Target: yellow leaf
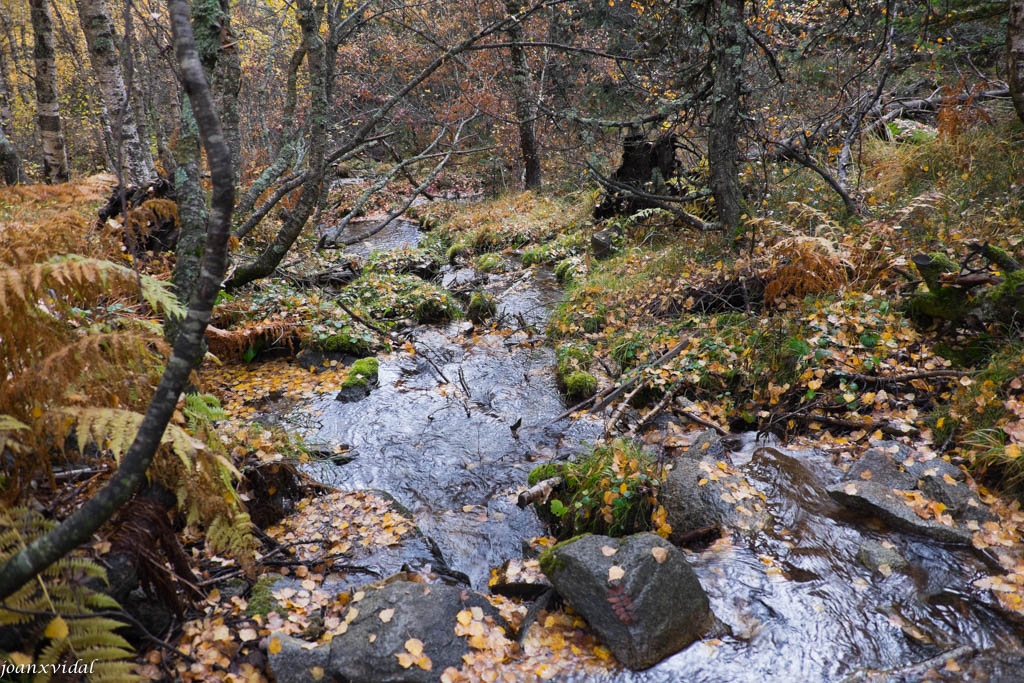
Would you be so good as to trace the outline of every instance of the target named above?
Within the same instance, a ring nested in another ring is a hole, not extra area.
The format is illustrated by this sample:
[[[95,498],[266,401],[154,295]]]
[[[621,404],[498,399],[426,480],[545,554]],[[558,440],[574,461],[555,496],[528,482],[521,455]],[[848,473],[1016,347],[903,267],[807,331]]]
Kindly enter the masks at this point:
[[[393,617],[395,612],[395,608],[383,609],[378,615],[378,618],[384,623],[390,622]]]
[[[423,654],[424,643],[417,638],[410,638],[405,643],[405,648],[412,656],[419,657]]]
[[[282,644],[280,638],[276,637],[271,638],[268,644],[268,653],[272,655],[280,653],[282,649]]]
[[[416,665],[423,670],[428,671],[432,670],[432,663],[431,659],[427,656],[422,656],[416,661]]]
[[[660,564],[664,562],[667,558],[668,554],[668,550],[664,547],[656,546],[651,549],[651,553],[657,563]]]
[[[314,681],[319,681],[323,679],[325,672],[324,668],[319,666],[315,666],[310,669],[310,673],[311,677]]]
[[[614,565],[608,569],[608,581],[611,582],[617,581],[623,578],[625,574],[625,572],[623,568],[617,565]]]
[[[1013,459],[1019,458],[1021,455],[1021,446],[1015,443],[1010,443],[1005,448],[1005,453],[1006,457]]]
[[[398,660],[399,665],[403,668],[406,669],[410,668],[414,662],[413,657],[409,653],[405,652],[395,653],[395,655]]]
[[[469,610],[465,609],[460,611],[457,615],[457,620],[460,625],[467,626],[472,620],[472,614]]]
[[[33,658],[29,655],[19,652],[12,652],[7,655],[11,661],[16,666],[28,666],[33,662]]]
[[[51,639],[62,639],[67,637],[69,633],[68,626],[62,616],[58,616],[49,622],[44,632],[44,637]]]

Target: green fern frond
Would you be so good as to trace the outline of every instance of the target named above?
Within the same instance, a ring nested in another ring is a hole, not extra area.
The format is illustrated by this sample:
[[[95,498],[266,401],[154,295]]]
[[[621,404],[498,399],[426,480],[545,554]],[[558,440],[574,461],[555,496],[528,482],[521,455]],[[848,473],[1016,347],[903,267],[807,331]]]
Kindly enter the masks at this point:
[[[79,557],[68,557],[60,560],[47,568],[6,600],[0,610],[0,625],[19,625],[37,621],[40,615],[60,616],[67,634],[44,632],[31,647],[37,652],[34,663],[48,666],[56,665],[60,673],[60,664],[76,660],[90,664],[89,681],[129,682],[142,679],[132,671],[133,664],[129,661],[133,654],[130,644],[114,631],[125,626],[121,621],[92,614],[93,609],[121,609],[111,597],[94,591],[80,583],[82,577],[99,577],[106,581],[104,569],[87,559]],[[53,527],[55,523],[24,507],[0,509],[0,564],[4,563],[15,553]],[[35,681],[48,681],[52,671],[36,675]]]
[[[0,431],[5,431],[29,429],[29,426],[11,416],[3,413],[0,417]]]

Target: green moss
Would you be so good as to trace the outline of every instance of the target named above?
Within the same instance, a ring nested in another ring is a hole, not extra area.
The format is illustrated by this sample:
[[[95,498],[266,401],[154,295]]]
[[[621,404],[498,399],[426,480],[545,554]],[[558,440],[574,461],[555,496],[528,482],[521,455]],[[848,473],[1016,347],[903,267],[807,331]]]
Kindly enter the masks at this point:
[[[274,585],[283,578],[278,574],[269,573],[261,576],[252,587],[245,611],[247,616],[265,616],[271,612],[281,610],[281,605],[273,598],[271,593]]]
[[[489,273],[494,272],[501,272],[505,270],[505,264],[501,256],[495,253],[486,253],[481,255],[476,259],[475,268],[480,271]]]
[[[378,375],[379,365],[377,358],[373,357],[367,357],[357,360],[351,367],[350,376],[357,376],[362,377],[370,381],[376,381]]]
[[[557,555],[557,551],[563,547],[591,534],[583,533],[562,541],[542,552],[538,559],[541,570],[549,578],[556,572],[564,568],[564,562]]]
[[[581,267],[582,263],[579,257],[569,257],[557,263],[553,271],[555,276],[558,281],[564,284],[572,281]]]
[[[531,470],[528,476],[528,485],[532,487],[540,482],[557,476],[561,476],[566,466],[565,463],[546,463],[537,466]]]
[[[470,258],[474,253],[473,245],[462,242],[457,242],[448,247],[445,253],[445,257],[449,264],[454,265],[461,258]]]
[[[444,322],[459,317],[460,313],[454,302],[446,297],[441,298],[430,298],[424,299],[416,303],[413,313],[416,320],[420,323],[431,323]]]
[[[930,292],[937,293],[944,289],[939,279],[944,274],[958,272],[960,267],[945,254],[940,252],[934,252],[927,255],[927,263],[922,257],[915,257],[914,262],[916,267],[926,284]]]
[[[468,318],[473,321],[479,323],[492,317],[497,312],[497,305],[493,296],[484,292],[477,291],[472,294],[467,305],[466,313]]]
[[[349,355],[366,356],[372,349],[372,338],[358,333],[350,326],[345,326],[339,332],[326,336],[316,344],[323,351],[344,353]]]
[[[439,287],[414,276],[377,273],[367,273],[346,287],[339,296],[340,300],[357,309],[362,309],[361,313],[381,321],[412,318],[421,323],[441,322],[460,317],[461,310],[452,295]]]
[[[364,376],[352,373],[344,381],[341,386],[342,389],[358,388],[369,389],[369,382]]]
[[[594,394],[597,387],[597,380],[595,376],[588,372],[582,371],[576,371],[567,376],[564,380],[566,398],[574,400],[581,400]]]

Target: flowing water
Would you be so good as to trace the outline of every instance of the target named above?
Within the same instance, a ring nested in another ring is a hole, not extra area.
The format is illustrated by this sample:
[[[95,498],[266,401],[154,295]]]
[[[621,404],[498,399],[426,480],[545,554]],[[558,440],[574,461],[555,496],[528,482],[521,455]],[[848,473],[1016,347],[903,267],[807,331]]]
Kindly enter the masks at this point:
[[[762,530],[719,542],[689,558],[711,600],[713,612],[729,629],[730,635],[697,643],[645,672],[622,672],[609,677],[620,681],[843,681],[865,668],[894,669],[964,645],[982,651],[955,680],[1024,681],[1020,626],[1005,621],[988,597],[971,585],[986,570],[983,561],[971,551],[884,530],[849,514],[830,499],[824,489],[842,476],[826,455],[812,450],[794,452],[748,438],[732,458],[766,499],[773,521]],[[582,450],[581,441],[597,438],[602,424],[591,420],[550,422],[565,409],[552,380],[553,355],[538,335],[560,293],[548,271],[533,269],[508,278],[492,277],[486,288],[497,294],[507,329],[470,331],[467,323],[454,323],[446,329],[424,328],[414,338],[415,353],[399,351],[381,360],[379,387],[359,403],[343,403],[327,398],[305,407],[315,425],[306,436],[309,441],[351,447],[352,460],[345,465],[314,465],[312,475],[339,489],[384,489],[412,512],[422,531],[437,543],[449,566],[468,575],[474,587],[485,591],[490,568],[522,553],[522,540],[544,533],[533,511],[516,508],[515,499],[533,465]],[[909,561],[909,568],[886,575],[866,568],[855,558],[862,543],[869,540],[889,542]],[[905,680],[921,680],[920,671]]]

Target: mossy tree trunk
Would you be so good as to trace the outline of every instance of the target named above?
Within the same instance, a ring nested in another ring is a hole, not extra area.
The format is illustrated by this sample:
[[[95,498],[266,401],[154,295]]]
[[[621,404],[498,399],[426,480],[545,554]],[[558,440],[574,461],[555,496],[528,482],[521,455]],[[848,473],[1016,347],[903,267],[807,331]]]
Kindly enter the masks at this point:
[[[142,483],[182,392],[195,365],[203,353],[203,340],[227,261],[227,246],[234,200],[234,185],[230,151],[224,139],[199,58],[195,50],[186,0],[169,0],[169,4],[176,56],[184,86],[194,109],[196,121],[211,170],[213,189],[199,281],[162,377],[133,442],[121,460],[114,475],[102,489],[51,531],[37,539],[0,567],[0,600],[7,598],[46,567],[89,540],[93,533],[128,501]]]
[[[743,198],[739,180],[739,130],[741,109],[742,75],[746,44],[746,33],[744,19],[744,0],[716,0],[710,33],[714,71],[708,144],[708,157],[710,173],[710,183],[720,221],[725,229],[738,230],[743,204]]]
[[[23,174],[20,156],[10,136],[13,118],[12,108],[10,102],[10,92],[8,84],[8,72],[6,58],[2,45],[0,45],[0,175],[6,184],[13,185],[23,181]]]

